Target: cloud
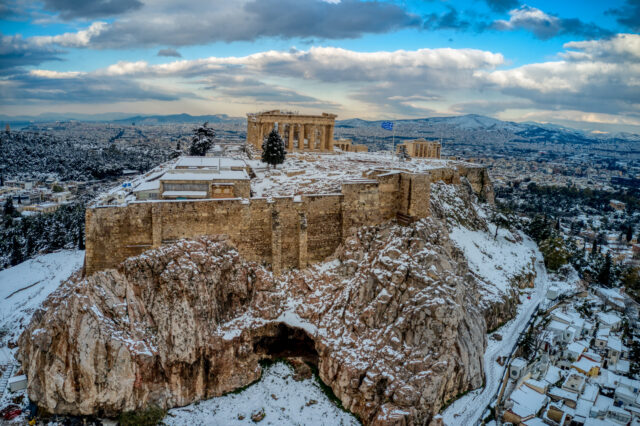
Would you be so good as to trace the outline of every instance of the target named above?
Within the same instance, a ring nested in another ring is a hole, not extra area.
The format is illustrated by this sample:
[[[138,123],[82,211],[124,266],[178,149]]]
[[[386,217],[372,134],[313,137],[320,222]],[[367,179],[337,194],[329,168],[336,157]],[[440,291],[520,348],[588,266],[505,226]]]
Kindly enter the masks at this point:
[[[38,65],[47,61],[57,61],[61,60],[60,55],[64,52],[51,46],[40,46],[22,38],[20,35],[7,36],[0,34],[0,74],[5,74],[24,66]]]
[[[98,21],[91,24],[88,28],[74,32],[69,32],[54,36],[38,36],[30,37],[29,40],[33,44],[41,46],[52,45],[57,45],[67,47],[88,47],[93,37],[97,36],[107,27],[107,23]]]
[[[320,0],[242,0],[230,2],[225,0],[195,0],[178,5],[168,2],[148,3],[140,10],[128,13],[110,24],[101,32],[92,37],[91,48],[123,48],[160,45],[176,47],[203,44],[214,42],[252,41],[262,37],[332,39],[358,38],[367,33],[384,33],[407,27],[417,27],[422,23],[418,16],[409,13],[399,6],[389,1],[376,1],[344,0],[337,3],[331,3]]]
[[[612,38],[593,41],[570,42],[563,46],[569,50],[562,55],[564,60],[531,64],[512,69],[487,72],[480,71],[477,75],[479,80],[484,79],[489,86],[511,96],[532,101],[536,107],[551,110],[576,110],[586,112],[610,114],[640,114],[640,49],[640,34],[620,34]]]
[[[436,88],[467,88],[472,82],[474,72],[481,69],[489,70],[504,64],[504,57],[500,54],[475,49],[455,49],[449,48],[368,52],[360,52],[334,47],[313,47],[308,50],[266,51],[242,57],[213,57],[194,60],[181,60],[163,64],[150,65],[143,61],[135,62],[119,62],[98,72],[108,75],[121,75],[166,77],[181,76],[187,78],[220,74],[236,74],[266,77],[287,77],[304,80],[312,80],[330,83],[362,83],[384,81],[401,81],[415,83]]]
[[[165,49],[161,49],[157,52],[157,56],[166,57],[182,57],[182,55],[175,49],[171,48],[167,48]]]
[[[273,105],[291,105],[335,109],[340,107],[340,103],[326,101],[310,96],[299,93],[299,92],[283,86],[264,83],[256,78],[235,75],[233,76],[224,74],[210,76],[204,80],[208,84],[207,89],[213,90],[218,98],[221,98],[229,102],[248,103],[257,103]]]
[[[499,12],[503,12],[509,10],[518,6],[520,2],[517,0],[485,0],[488,6],[494,11]]]
[[[498,20],[493,23],[492,28],[503,31],[509,31],[523,29],[531,32],[538,38],[544,40],[560,35],[570,34],[577,35],[589,38],[596,38],[610,35],[611,32],[592,23],[585,23],[577,19],[566,19],[548,14],[539,9],[525,5],[522,6],[509,12],[510,20]]]
[[[626,0],[624,6],[616,9],[609,9],[606,13],[617,17],[617,21],[618,23],[627,27],[634,31],[640,31],[640,0]]]
[[[44,5],[45,9],[59,13],[63,19],[86,18],[100,18],[118,15],[141,8],[144,5],[138,0],[44,0]]]
[[[73,72],[60,72],[45,70],[31,70],[33,71],[15,74],[5,80],[5,84],[0,85],[0,96],[7,105],[29,103],[52,102],[56,104],[61,103],[77,103],[106,104],[116,102],[132,102],[144,100],[167,101],[177,100],[186,97],[198,97],[190,93],[170,91],[156,86],[140,82],[134,79],[118,77],[105,78],[104,76],[93,73]]]
[[[444,30],[442,29],[464,30],[469,29],[472,25],[471,21],[463,19],[455,8],[447,4],[447,11],[440,15],[433,13],[426,16],[424,20],[423,27],[429,30]]]

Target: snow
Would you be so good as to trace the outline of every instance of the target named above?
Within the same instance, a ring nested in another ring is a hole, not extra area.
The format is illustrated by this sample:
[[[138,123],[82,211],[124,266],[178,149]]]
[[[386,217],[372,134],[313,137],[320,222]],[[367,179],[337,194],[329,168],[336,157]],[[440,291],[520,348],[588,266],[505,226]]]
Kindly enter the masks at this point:
[[[468,393],[453,403],[442,413],[445,424],[450,426],[457,425],[471,425],[480,420],[485,409],[493,400],[499,388],[506,366],[501,366],[495,361],[499,357],[509,355],[517,342],[520,334],[525,328],[530,318],[534,314],[539,303],[544,300],[545,295],[550,284],[540,253],[537,249],[534,242],[525,237],[523,244],[535,253],[536,260],[535,265],[537,274],[533,291],[530,299],[523,299],[518,308],[516,317],[501,327],[498,331],[504,338],[500,341],[493,339],[488,339],[488,344],[484,356],[485,387]]]
[[[505,229],[499,229],[498,236],[494,239],[495,226],[490,224],[490,232],[475,231],[459,226],[454,227],[450,232],[450,237],[464,253],[471,269],[491,285],[490,287],[497,288],[501,294],[497,294],[494,289],[488,287],[487,291],[493,291],[499,300],[511,288],[511,278],[517,275],[530,265],[531,260],[536,250],[535,246],[529,239],[523,238],[523,242],[515,243],[512,233]]]
[[[180,181],[184,180],[189,181],[201,181],[224,180],[249,180],[249,177],[246,171],[242,170],[237,171],[233,170],[211,171],[204,172],[198,171],[193,171],[189,169],[181,169],[177,170],[170,170],[159,179],[162,181]]]
[[[538,392],[526,386],[522,386],[513,392],[509,398],[514,404],[510,410],[522,418],[534,415],[543,407],[547,400],[546,395],[538,393]]]
[[[365,175],[375,169],[377,173],[386,174],[401,171],[420,172],[447,167],[463,163],[446,160],[432,159],[413,159],[409,162],[399,162],[395,156],[385,156],[378,153],[343,153],[338,155],[330,154],[304,153],[293,153],[287,155],[285,162],[276,169],[270,168],[253,169],[257,177],[251,181],[251,188],[256,197],[290,196],[300,194],[340,193],[342,184],[352,182],[367,182],[372,177]],[[477,167],[477,165],[465,163],[469,167]]]
[[[252,424],[251,415],[264,409],[265,417],[259,424],[284,426],[289,425],[359,425],[358,421],[350,414],[342,410],[330,401],[313,378],[297,381],[293,379],[294,370],[286,363],[276,363],[266,368],[260,380],[239,393],[226,395],[186,406],[170,410],[163,421],[168,426],[215,425],[241,425]]]
[[[75,271],[82,267],[84,256],[84,251],[76,250],[66,250],[38,256],[13,267],[0,271],[0,332],[7,335],[0,337],[0,364],[13,363],[13,351],[6,347],[8,342],[16,340],[28,324],[33,313],[47,297],[52,292]]]

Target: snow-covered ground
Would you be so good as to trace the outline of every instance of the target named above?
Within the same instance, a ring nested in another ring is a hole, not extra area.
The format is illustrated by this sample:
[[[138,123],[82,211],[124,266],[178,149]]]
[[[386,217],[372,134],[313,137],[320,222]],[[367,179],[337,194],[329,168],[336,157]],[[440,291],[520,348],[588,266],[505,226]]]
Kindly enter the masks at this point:
[[[75,271],[82,267],[84,256],[84,251],[76,250],[64,250],[57,252],[38,256],[13,267],[0,271],[0,364],[15,362],[13,358],[13,350],[8,349],[7,342],[16,340],[28,324],[33,313],[46,298],[51,293],[66,279]]]
[[[301,194],[340,193],[343,181],[363,178],[363,173],[373,169],[396,170],[406,170],[414,172],[419,172],[437,168],[449,167],[458,162],[436,159],[414,159],[404,162],[398,160],[397,156],[377,153],[344,153],[340,155],[309,153],[296,153],[288,155],[284,163],[276,169],[267,168],[255,171],[257,177],[251,181],[251,189],[254,195],[258,197],[287,196]]]
[[[502,341],[494,340],[489,336],[487,348],[484,355],[485,386],[467,394],[450,405],[442,414],[444,422],[448,426],[459,425],[474,425],[479,421],[499,389],[505,368],[496,362],[497,357],[508,356],[516,343],[520,334],[535,311],[538,304],[543,301],[550,283],[540,253],[532,240],[526,238],[522,244],[536,254],[536,269],[537,275],[534,288],[530,295],[530,299],[526,297],[521,298],[522,303],[519,305],[516,317],[504,325],[497,331],[502,337]],[[495,262],[506,261],[506,257],[493,256]],[[454,240],[459,241],[462,235],[458,235]],[[469,266],[474,267],[473,262],[471,257]]]
[[[501,300],[511,286],[511,278],[531,267],[531,259],[536,256],[537,246],[529,239],[523,235],[516,235],[507,229],[499,228],[497,238],[494,238],[495,230],[495,225],[489,224],[489,232],[479,231],[474,231],[461,227],[454,227],[450,232],[450,237],[464,253],[470,268],[490,285],[483,286],[488,296],[495,300]]]
[[[166,425],[182,426],[205,425],[240,425],[253,424],[251,416],[262,411],[265,415],[260,424],[284,426],[289,425],[359,425],[358,421],[353,416],[337,407],[323,392],[314,378],[297,381],[293,380],[294,370],[286,363],[277,363],[266,368],[260,380],[237,394],[231,394],[170,410],[163,421]]]

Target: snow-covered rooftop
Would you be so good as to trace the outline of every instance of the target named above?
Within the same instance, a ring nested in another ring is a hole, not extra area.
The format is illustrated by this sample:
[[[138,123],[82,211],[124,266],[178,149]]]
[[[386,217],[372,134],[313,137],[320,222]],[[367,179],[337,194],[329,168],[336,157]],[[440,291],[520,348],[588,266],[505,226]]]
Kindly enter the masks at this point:
[[[541,394],[534,390],[526,386],[522,386],[511,394],[509,400],[514,402],[514,404],[511,411],[520,417],[523,418],[531,416],[535,416],[538,411],[546,404],[547,398],[544,394]]]

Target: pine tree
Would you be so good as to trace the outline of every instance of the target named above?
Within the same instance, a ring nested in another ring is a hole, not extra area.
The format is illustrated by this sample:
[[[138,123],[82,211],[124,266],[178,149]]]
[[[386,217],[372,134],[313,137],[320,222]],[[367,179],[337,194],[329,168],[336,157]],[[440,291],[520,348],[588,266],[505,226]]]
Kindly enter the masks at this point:
[[[208,123],[206,121],[203,125],[194,130],[194,135],[191,144],[189,148],[189,155],[196,156],[205,156],[207,152],[212,146],[215,135],[215,131],[208,127]]]
[[[10,261],[12,267],[18,264],[23,262],[24,258],[22,251],[22,248],[17,236],[14,234],[12,238],[11,249],[11,257]]]
[[[285,159],[286,153],[283,140],[277,131],[273,129],[263,143],[262,148],[263,149],[262,156],[262,161],[277,168],[277,165],[283,163]]]
[[[13,204],[13,199],[12,197],[8,197],[5,202],[3,209],[3,212],[5,216],[15,217],[17,212]]]
[[[626,241],[629,242],[632,240],[633,234],[633,227],[630,225],[628,225],[626,229]]]

